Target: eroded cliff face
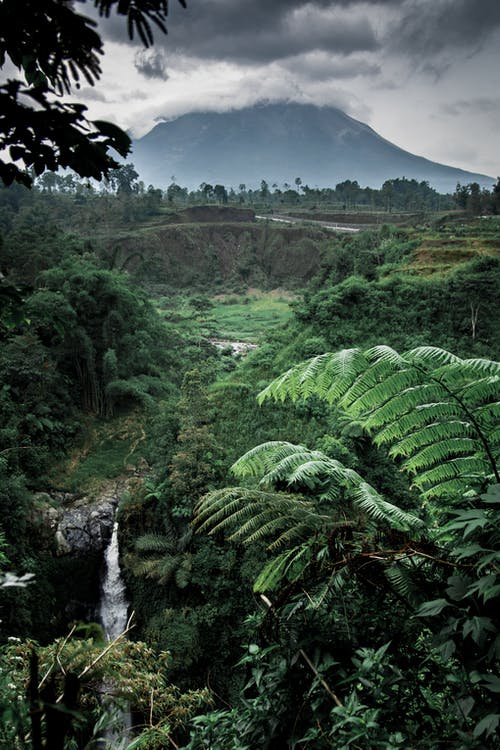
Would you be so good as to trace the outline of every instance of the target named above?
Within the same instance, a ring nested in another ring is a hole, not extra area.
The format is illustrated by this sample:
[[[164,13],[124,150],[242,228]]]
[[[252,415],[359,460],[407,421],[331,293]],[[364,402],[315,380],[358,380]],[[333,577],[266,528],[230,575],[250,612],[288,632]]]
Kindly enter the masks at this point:
[[[91,494],[85,495],[58,492],[48,493],[35,493],[34,500],[33,523],[40,530],[39,543],[44,547],[50,547],[57,556],[70,555],[74,557],[102,555],[111,538],[116,510],[125,493],[136,490],[138,485],[138,477],[128,477],[110,482],[103,483],[99,489]]]

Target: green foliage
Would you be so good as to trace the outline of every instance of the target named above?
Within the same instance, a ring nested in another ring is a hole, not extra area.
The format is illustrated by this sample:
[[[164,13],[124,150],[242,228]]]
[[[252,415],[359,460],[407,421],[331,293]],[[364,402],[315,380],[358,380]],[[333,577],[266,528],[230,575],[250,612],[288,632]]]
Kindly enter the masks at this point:
[[[158,364],[166,359],[159,346],[162,336],[161,328],[153,309],[141,294],[133,290],[123,277],[114,272],[102,270],[90,259],[70,260],[43,273],[40,278],[45,290],[33,294],[28,303],[33,328],[57,356],[59,369],[73,378],[84,409],[101,414],[109,414],[124,401],[135,399],[143,403],[151,392],[162,392],[162,383]]]
[[[154,729],[169,743],[182,736],[188,721],[196,710],[201,710],[211,702],[207,691],[190,691],[184,694],[168,679],[168,653],[155,653],[143,643],[127,641],[122,638],[110,644],[97,640],[77,638],[77,629],[73,628],[70,635],[42,648],[31,642],[24,643],[16,639],[0,651],[1,673],[4,678],[0,684],[0,703],[3,713],[0,731],[11,744],[4,743],[2,747],[34,748],[35,732],[38,725],[40,733],[39,747],[56,748],[56,734],[59,748],[85,747],[92,738],[96,721],[102,730],[112,721],[109,715],[102,716],[101,701],[96,686],[105,682],[114,688],[114,696],[119,706],[127,704],[151,727],[146,736],[150,739]],[[25,684],[28,684],[32,701],[31,722],[25,697]],[[68,685],[70,681],[76,689],[70,705]],[[143,742],[143,746],[153,750],[157,745]],[[53,744],[49,744],[51,727]],[[140,719],[138,731],[143,727]]]
[[[500,689],[500,678],[498,674],[498,643],[500,623],[498,606],[500,602],[500,577],[498,571],[500,556],[500,535],[498,527],[498,512],[500,500],[500,484],[489,486],[487,491],[478,498],[471,498],[461,503],[461,508],[452,512],[450,520],[442,529],[442,537],[457,540],[451,550],[451,557],[456,563],[456,570],[446,581],[447,585],[442,598],[426,602],[418,609],[418,614],[433,626],[435,637],[434,646],[445,659],[456,658],[461,662],[463,672],[454,679],[460,702],[466,712],[466,717],[475,738],[495,738],[500,720],[498,709],[498,693]]]
[[[288,693],[282,684],[267,685],[279,674],[290,682],[294,661],[275,645],[278,658],[264,666],[255,682],[258,698],[244,696],[233,712],[222,717],[219,741],[232,748],[234,726],[242,746],[326,747],[388,749],[403,747],[493,748],[497,742],[498,642],[500,588],[496,569],[499,539],[495,512],[498,499],[498,483],[478,500],[477,491],[498,480],[498,441],[495,416],[498,412],[498,363],[478,358],[464,360],[438,347],[419,347],[400,354],[386,345],[366,350],[356,349],[318,356],[292,368],[262,391],[260,401],[317,398],[337,404],[381,445],[389,445],[427,503],[436,497],[447,502],[440,510],[441,519],[451,506],[451,521],[440,530],[426,529],[421,519],[388,502],[354,470],[320,452],[282,442],[265,443],[249,451],[232,467],[238,478],[259,480],[259,488],[229,488],[210,493],[197,506],[195,519],[201,531],[229,530],[232,539],[251,544],[266,537],[271,558],[254,583],[255,592],[272,592],[276,604],[264,597],[277,624],[288,629],[287,639],[316,676],[305,698],[301,693],[296,706],[311,706],[311,716],[291,723],[281,702]],[[299,644],[302,636],[313,649],[318,641],[323,660],[315,663]],[[362,619],[376,590],[381,617],[373,613],[369,623]],[[425,619],[425,628],[399,611],[396,602]],[[337,637],[346,639],[337,659],[327,655]],[[321,635],[321,617],[334,630],[327,639]],[[267,715],[279,717],[273,726],[259,713],[263,704]],[[209,719],[201,718],[202,732],[214,731]],[[400,647],[386,642],[390,630]],[[300,618],[316,619],[314,629]],[[394,705],[405,708],[396,720]],[[255,740],[256,725],[262,734]]]
[[[418,347],[400,355],[390,347],[378,346],[364,352],[359,349],[344,350],[338,353],[321,355],[294,367],[272,383],[260,394],[260,399],[308,398],[313,394],[330,403],[337,402],[351,418],[357,419],[373,436],[375,443],[391,446],[392,455],[405,457],[401,467],[414,476],[414,483],[423,493],[424,497],[450,497],[480,487],[485,480],[499,479],[497,464],[499,447],[496,423],[500,407],[498,392],[500,364],[484,359],[461,359],[438,347]]]

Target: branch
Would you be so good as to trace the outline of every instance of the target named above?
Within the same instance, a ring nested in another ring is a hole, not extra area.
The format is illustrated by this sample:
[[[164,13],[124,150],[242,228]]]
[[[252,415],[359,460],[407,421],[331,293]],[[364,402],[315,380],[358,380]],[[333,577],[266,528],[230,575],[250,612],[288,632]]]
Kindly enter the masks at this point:
[[[312,671],[322,686],[338,707],[343,707],[343,705],[333,690],[329,686],[311,661],[303,649],[299,649],[299,653],[300,655]],[[273,608],[272,602],[265,595],[261,594],[260,596],[262,600],[271,611]]]

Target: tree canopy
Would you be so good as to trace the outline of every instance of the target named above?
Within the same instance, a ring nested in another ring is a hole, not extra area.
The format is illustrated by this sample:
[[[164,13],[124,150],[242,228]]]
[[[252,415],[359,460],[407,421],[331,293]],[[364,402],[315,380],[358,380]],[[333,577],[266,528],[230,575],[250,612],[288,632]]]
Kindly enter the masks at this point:
[[[4,0],[0,5],[0,69],[9,62],[19,69],[20,78],[9,79],[0,86],[0,179],[8,185],[15,181],[31,186],[33,170],[37,176],[47,169],[70,168],[82,176],[99,180],[119,165],[110,154],[111,148],[124,158],[130,150],[130,138],[118,126],[105,121],[87,119],[85,106],[80,103],[63,101],[62,97],[79,88],[82,79],[92,87],[101,76],[100,56],[103,52],[103,45],[94,20],[76,12],[74,4],[62,0]],[[165,23],[168,10],[168,0],[91,0],[101,16],[109,17],[113,11],[125,18],[130,39],[137,35],[146,48],[153,43],[153,24],[163,33],[167,31]],[[185,0],[177,0],[182,6],[186,6]]]

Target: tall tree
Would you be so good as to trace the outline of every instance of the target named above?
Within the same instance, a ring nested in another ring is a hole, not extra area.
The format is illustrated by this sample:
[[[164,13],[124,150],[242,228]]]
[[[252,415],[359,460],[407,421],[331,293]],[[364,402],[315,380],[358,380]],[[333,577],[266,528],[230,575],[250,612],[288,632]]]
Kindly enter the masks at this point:
[[[6,185],[16,181],[31,186],[32,170],[38,175],[47,169],[70,168],[82,176],[99,180],[119,164],[109,154],[111,148],[124,157],[129,152],[130,140],[126,133],[112,123],[87,119],[85,105],[63,101],[62,96],[79,87],[82,78],[92,87],[101,76],[100,56],[103,52],[102,42],[93,20],[77,13],[74,3],[61,0],[3,0],[0,4],[0,68],[10,61],[19,71],[21,76],[0,86],[0,153],[5,150],[9,157],[0,159],[0,178]],[[125,17],[130,39],[137,35],[146,47],[153,43],[152,23],[162,32],[166,33],[167,0],[90,0],[101,16],[109,17],[112,12]],[[177,0],[185,8],[186,0]]]

